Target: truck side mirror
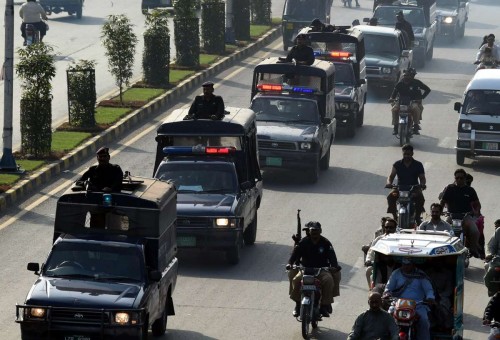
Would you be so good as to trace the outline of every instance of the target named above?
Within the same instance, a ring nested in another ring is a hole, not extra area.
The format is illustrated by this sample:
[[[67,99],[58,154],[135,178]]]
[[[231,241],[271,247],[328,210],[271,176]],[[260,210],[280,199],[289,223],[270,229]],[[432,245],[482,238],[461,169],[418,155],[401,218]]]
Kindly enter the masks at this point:
[[[327,118],[325,117],[321,119],[321,120],[323,124],[330,124],[332,120],[330,119],[332,118]]]
[[[458,112],[460,111],[461,107],[461,103],[459,102],[455,102],[454,105],[454,110]]]
[[[35,263],[31,262],[27,264],[27,270],[30,271],[34,272],[38,275],[40,270],[40,266],[39,263]]]
[[[252,183],[250,181],[246,181],[242,183],[241,182],[240,189],[243,191],[245,191],[253,187]]]
[[[403,50],[401,54],[402,57],[409,57],[410,53],[410,51],[408,50]]]
[[[156,270],[153,270],[149,272],[149,279],[154,282],[159,282],[161,280],[162,276],[161,272]]]

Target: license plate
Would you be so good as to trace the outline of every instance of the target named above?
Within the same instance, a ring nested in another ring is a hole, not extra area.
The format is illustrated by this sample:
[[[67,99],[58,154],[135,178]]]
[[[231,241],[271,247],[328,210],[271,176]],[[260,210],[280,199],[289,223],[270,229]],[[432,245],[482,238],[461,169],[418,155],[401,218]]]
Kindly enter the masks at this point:
[[[302,285],[302,290],[316,290],[316,286],[314,285],[304,285],[303,287]]]
[[[192,237],[180,236],[182,237],[177,237],[177,245],[182,247],[192,247],[196,246],[196,237]]]
[[[498,150],[498,143],[492,143],[484,142],[483,144],[483,148],[487,150]]]
[[[91,340],[91,338],[87,336],[77,335],[73,335],[71,336],[64,336],[64,340]]]
[[[266,157],[266,165],[271,166],[282,166],[282,158],[276,157]]]

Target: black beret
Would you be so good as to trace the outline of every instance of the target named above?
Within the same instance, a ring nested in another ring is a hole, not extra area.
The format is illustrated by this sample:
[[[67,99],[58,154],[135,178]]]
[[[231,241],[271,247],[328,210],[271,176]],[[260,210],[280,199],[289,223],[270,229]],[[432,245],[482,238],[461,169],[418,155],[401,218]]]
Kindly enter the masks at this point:
[[[109,155],[109,148],[105,147],[102,147],[98,149],[96,153],[98,155]]]
[[[213,87],[214,85],[214,83],[209,81],[205,82],[202,84],[202,87]]]

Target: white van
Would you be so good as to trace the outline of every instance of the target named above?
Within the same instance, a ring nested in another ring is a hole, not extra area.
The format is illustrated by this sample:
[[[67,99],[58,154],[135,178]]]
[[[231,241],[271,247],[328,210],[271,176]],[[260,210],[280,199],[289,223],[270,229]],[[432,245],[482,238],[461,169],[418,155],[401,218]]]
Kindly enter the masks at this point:
[[[459,117],[456,150],[456,163],[463,166],[466,157],[472,158],[477,155],[500,156],[500,69],[484,69],[478,70],[468,85],[464,93],[463,102],[455,102],[454,109],[460,113]]]

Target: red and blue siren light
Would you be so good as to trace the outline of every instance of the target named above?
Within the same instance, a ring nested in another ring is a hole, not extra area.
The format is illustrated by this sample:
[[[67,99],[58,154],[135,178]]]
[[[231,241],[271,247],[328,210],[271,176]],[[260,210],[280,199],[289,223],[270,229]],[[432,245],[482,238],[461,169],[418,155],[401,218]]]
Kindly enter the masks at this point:
[[[353,54],[351,52],[341,51],[330,51],[324,52],[318,51],[314,51],[314,55],[317,56],[325,56],[333,59],[344,60],[348,60],[351,58]]]
[[[215,146],[209,146],[197,145],[192,147],[186,146],[171,146],[163,148],[163,153],[169,155],[186,155],[184,156],[191,155],[226,155],[234,152],[236,149],[235,147]]]
[[[311,94],[317,92],[318,92],[317,89],[309,87],[303,86],[295,86],[276,84],[259,84],[258,86],[257,84],[257,89],[262,92],[289,92],[298,93]]]

